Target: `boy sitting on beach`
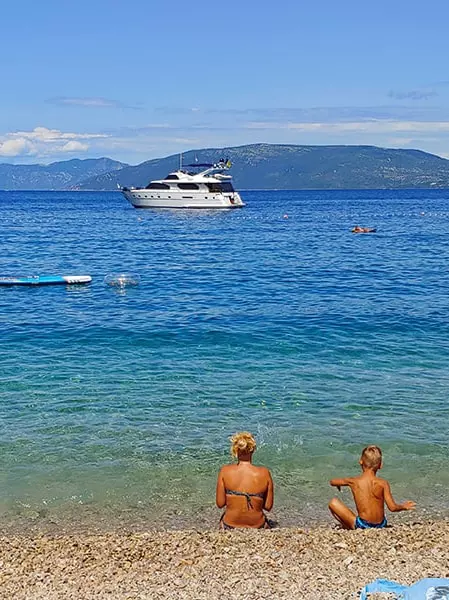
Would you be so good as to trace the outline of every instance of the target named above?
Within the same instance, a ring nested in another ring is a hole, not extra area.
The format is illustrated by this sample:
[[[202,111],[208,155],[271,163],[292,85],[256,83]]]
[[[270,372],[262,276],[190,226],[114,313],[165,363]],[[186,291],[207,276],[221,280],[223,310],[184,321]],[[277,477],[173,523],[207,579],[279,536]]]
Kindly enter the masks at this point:
[[[339,489],[343,486],[349,486],[352,492],[358,513],[358,516],[340,500],[334,497],[328,505],[331,513],[345,529],[358,529],[383,528],[387,526],[384,510],[384,503],[392,513],[407,510],[413,510],[416,505],[414,501],[407,501],[398,505],[393,498],[388,481],[377,477],[377,472],[382,466],[382,453],[380,448],[376,446],[367,446],[363,451],[359,462],[362,468],[362,474],[358,476],[331,480],[329,484]]]

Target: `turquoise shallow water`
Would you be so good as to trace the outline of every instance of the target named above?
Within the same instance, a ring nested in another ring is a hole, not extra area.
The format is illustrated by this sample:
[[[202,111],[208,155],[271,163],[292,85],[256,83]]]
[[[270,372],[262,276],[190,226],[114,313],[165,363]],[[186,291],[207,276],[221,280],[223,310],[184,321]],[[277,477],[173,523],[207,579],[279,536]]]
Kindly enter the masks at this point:
[[[0,192],[1,275],[58,274],[91,274],[94,282],[88,287],[0,288],[0,489],[0,514],[4,527],[85,528],[210,526],[219,516],[213,504],[216,471],[228,457],[228,436],[245,428],[257,434],[257,461],[271,467],[277,488],[275,517],[281,525],[327,519],[326,503],[333,493],[326,482],[331,476],[356,473],[359,450],[368,443],[379,443],[385,454],[384,476],[390,479],[397,498],[416,498],[421,508],[417,515],[448,514],[449,316],[449,191],[244,192],[245,209],[227,212],[136,211],[117,193]],[[141,286],[120,291],[103,285],[104,275],[122,270],[140,274]],[[354,224],[378,227],[376,235],[351,235]]]

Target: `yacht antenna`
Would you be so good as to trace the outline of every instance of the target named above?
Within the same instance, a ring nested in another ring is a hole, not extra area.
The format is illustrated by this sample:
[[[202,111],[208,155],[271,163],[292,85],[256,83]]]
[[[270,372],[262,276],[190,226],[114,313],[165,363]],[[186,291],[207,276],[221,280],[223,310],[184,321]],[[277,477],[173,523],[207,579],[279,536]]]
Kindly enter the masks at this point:
[[[180,153],[180,157],[179,168],[180,172],[182,169],[182,161],[183,157],[182,153]]]

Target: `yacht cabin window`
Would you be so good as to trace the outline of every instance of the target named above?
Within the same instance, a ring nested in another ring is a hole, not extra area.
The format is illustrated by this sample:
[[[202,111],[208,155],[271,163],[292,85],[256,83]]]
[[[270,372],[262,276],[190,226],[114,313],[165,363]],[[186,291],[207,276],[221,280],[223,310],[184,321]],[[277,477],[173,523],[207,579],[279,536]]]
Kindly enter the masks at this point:
[[[153,182],[146,186],[146,189],[154,189],[165,190],[170,189],[170,186],[166,184],[154,182]]]
[[[178,185],[179,189],[186,190],[198,190],[199,188],[200,187],[196,184],[194,183],[179,183]]]
[[[234,192],[234,189],[231,182],[223,182],[217,183],[219,182],[215,183],[207,183],[210,192],[215,193],[230,193]]]

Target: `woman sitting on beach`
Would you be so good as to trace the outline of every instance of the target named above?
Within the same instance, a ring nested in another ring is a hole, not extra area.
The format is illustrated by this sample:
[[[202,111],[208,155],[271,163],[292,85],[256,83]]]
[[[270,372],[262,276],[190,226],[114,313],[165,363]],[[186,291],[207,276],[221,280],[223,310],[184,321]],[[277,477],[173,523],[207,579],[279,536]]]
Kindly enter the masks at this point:
[[[258,529],[271,528],[263,510],[270,511],[273,505],[274,495],[273,483],[270,472],[266,467],[252,465],[252,457],[256,447],[256,442],[253,436],[247,432],[241,432],[235,434],[231,439],[231,453],[237,459],[238,463],[223,466],[218,475],[216,491],[216,504],[220,508],[226,507],[220,521],[220,528],[227,530],[238,528],[254,528]]]

